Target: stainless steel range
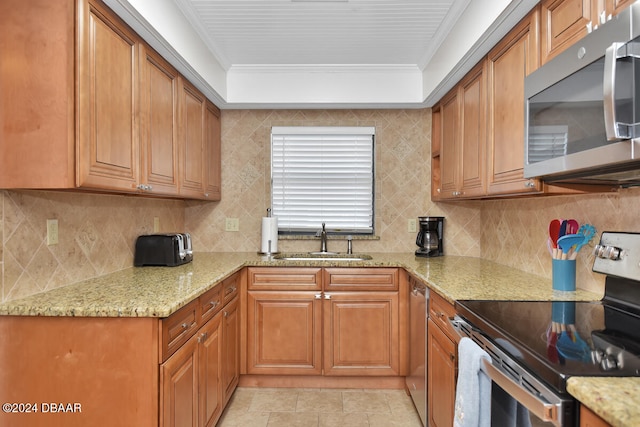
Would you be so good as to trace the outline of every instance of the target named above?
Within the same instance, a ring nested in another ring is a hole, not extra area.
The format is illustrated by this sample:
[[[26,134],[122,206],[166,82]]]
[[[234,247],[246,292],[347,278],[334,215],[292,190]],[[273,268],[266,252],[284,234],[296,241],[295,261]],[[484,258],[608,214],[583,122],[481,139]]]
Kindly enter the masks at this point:
[[[566,391],[566,380],[572,376],[640,376],[640,233],[604,232],[595,250],[596,257],[592,271],[607,274],[603,301],[589,302],[557,301],[534,302],[510,301],[457,301],[458,316],[452,322],[460,334],[471,338],[489,353],[492,362],[483,368],[491,379],[494,391],[504,392],[525,409],[526,417],[512,424],[519,427],[540,425],[575,426],[578,422],[576,402]],[[492,414],[497,403],[492,398]]]

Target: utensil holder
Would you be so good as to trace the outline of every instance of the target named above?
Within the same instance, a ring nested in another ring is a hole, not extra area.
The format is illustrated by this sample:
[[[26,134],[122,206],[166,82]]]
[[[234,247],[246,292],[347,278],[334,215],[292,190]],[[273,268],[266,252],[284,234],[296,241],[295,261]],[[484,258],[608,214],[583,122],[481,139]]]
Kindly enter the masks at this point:
[[[552,259],[552,286],[554,290],[563,291],[575,291],[576,287],[576,260],[568,260]]]
[[[575,323],[575,302],[571,301],[570,302],[564,301],[560,302],[554,301],[552,304],[552,321],[560,324],[569,325]]]

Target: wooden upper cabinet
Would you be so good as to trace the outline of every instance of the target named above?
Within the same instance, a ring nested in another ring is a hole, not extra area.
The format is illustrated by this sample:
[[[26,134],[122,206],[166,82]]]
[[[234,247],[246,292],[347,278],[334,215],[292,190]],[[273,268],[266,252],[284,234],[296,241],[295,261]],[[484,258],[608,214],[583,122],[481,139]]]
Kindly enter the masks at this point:
[[[177,156],[178,142],[177,121],[178,107],[178,72],[153,50],[143,45],[140,50],[140,121],[141,175],[139,180],[140,184],[148,186],[146,189],[154,194],[176,195],[178,190]]]
[[[205,172],[206,174],[204,198],[208,200],[221,200],[221,127],[220,110],[210,102],[207,102],[205,113]]]
[[[181,78],[179,88],[180,103],[179,122],[179,154],[180,194],[187,197],[199,198],[203,197],[205,192],[204,186],[205,122],[205,111],[206,99],[193,85]]]
[[[11,66],[0,68],[0,91],[5,99],[11,99],[11,108],[0,108],[0,184],[0,188],[39,189],[74,189],[118,193],[139,193],[156,196],[220,200],[220,113],[203,95],[184,82],[175,70],[153,50],[113,12],[99,0],[34,1],[3,0],[0,4],[0,43],[3,47],[2,55],[11,58]],[[179,103],[185,101],[185,134],[180,134]],[[188,96],[180,98],[180,88],[190,87]],[[180,169],[179,160],[183,160],[184,167]]]
[[[595,28],[630,5],[633,0],[542,0],[541,5],[541,63],[544,64],[577,41],[588,34],[588,27]]]
[[[432,111],[432,124],[431,147],[431,200],[436,201],[441,200],[441,153],[442,125],[442,111],[440,105],[436,105]]]
[[[440,159],[440,195],[441,199],[446,199],[453,198],[457,195],[460,178],[460,173],[459,169],[460,161],[459,118],[460,107],[459,106],[458,92],[455,88],[442,100],[440,109],[441,113],[441,136]]]
[[[114,15],[109,13],[101,4],[90,2],[84,6],[81,1],[79,9],[79,48],[78,81],[79,88],[78,111],[78,168],[77,185],[82,188],[107,189],[130,191],[136,188],[138,181],[139,151],[137,114],[138,92],[138,66],[137,62],[139,45],[135,34],[129,31]]]
[[[559,53],[587,34],[587,24],[596,25],[598,18],[598,4],[603,0],[542,0],[541,5],[541,62],[544,64]]]
[[[524,131],[525,127],[524,94],[524,78],[539,66],[539,10],[537,7],[526,17],[504,38],[489,52],[487,65],[488,81],[488,169],[488,195],[519,194],[542,191],[542,184],[537,180],[529,180],[523,178],[524,158]]]
[[[460,84],[461,112],[460,116],[461,142],[462,156],[460,192],[462,197],[472,197],[484,195],[486,191],[486,82],[485,66],[487,61],[481,61],[467,76]]]
[[[616,15],[624,9],[632,4],[636,0],[605,0],[606,14],[607,17],[611,15]]]
[[[0,53],[2,65],[0,69],[0,96],[4,105],[0,108],[0,188],[75,188],[75,72],[75,7],[72,1],[35,0],[26,2],[22,0],[2,0],[0,4]]]

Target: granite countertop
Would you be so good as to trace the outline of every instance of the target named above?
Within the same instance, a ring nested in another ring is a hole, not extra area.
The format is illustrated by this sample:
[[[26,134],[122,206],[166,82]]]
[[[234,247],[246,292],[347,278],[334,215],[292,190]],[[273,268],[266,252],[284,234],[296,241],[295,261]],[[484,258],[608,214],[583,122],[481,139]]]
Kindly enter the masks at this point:
[[[479,258],[458,257],[420,258],[410,253],[386,253],[372,254],[372,260],[356,261],[321,261],[315,260],[293,261],[277,260],[269,256],[261,256],[255,253],[217,253],[195,253],[193,262],[178,267],[133,267],[114,273],[0,304],[0,315],[116,317],[166,317],[245,266],[301,266],[402,267],[417,278],[423,280],[435,291],[452,303],[456,300],[471,299],[516,300],[599,300],[601,296],[588,291],[564,292],[553,291],[550,279],[540,277]]]
[[[478,258],[448,256],[436,258],[419,258],[410,253],[372,253],[372,260],[358,261],[286,261],[251,253],[195,253],[193,262],[177,267],[133,267],[114,273],[0,304],[0,315],[46,316],[131,317],[167,317],[223,280],[246,266],[391,267],[402,267],[412,275],[428,284],[430,288],[452,303],[457,300],[474,299],[512,300],[599,300],[602,296],[587,291],[563,292],[552,291],[551,280]],[[568,391],[585,405],[614,426],[640,426],[640,378],[594,378],[572,377],[568,384]]]

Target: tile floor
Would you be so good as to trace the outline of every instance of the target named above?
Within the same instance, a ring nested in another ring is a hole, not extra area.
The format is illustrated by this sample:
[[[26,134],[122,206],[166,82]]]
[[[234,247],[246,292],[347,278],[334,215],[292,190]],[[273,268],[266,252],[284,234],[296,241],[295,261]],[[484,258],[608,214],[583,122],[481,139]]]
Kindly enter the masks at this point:
[[[375,427],[420,427],[421,423],[410,397],[402,390],[335,389],[259,388],[238,387],[217,426],[222,427]]]

